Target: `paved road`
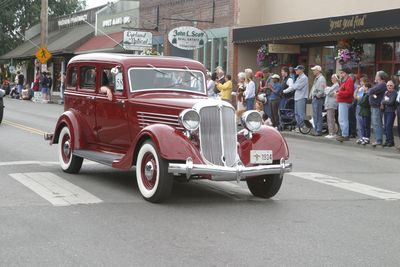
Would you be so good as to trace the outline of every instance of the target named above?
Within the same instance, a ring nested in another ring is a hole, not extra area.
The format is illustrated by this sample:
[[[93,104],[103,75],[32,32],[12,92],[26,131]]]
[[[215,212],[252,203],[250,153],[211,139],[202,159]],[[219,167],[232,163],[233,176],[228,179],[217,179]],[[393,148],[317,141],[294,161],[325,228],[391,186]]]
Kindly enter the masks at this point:
[[[293,173],[285,176],[281,191],[271,200],[263,200],[252,197],[244,184],[200,182],[176,183],[170,201],[160,205],[146,203],[140,196],[132,171],[119,171],[91,162],[85,162],[79,175],[70,175],[62,172],[58,166],[56,148],[48,145],[42,138],[41,132],[52,131],[62,107],[58,105],[35,104],[29,102],[6,99],[5,121],[0,127],[0,266],[189,266],[398,266],[400,261],[400,227],[400,185],[399,166],[400,154],[385,149],[373,150],[288,137],[292,161],[295,167]],[[71,191],[61,191],[55,196],[47,196],[42,192],[43,188],[32,186],[32,181],[56,191],[60,188]],[[71,197],[68,192],[76,192]]]

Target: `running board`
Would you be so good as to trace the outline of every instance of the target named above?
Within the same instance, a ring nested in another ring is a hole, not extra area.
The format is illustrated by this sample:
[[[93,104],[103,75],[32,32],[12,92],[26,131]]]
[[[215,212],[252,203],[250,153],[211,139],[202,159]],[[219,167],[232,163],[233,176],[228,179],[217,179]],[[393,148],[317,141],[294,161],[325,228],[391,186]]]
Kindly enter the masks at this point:
[[[120,161],[122,157],[123,159],[124,154],[120,154],[105,152],[100,152],[88,150],[75,150],[73,153],[74,155],[96,162],[100,163],[105,165],[112,166],[114,162]]]

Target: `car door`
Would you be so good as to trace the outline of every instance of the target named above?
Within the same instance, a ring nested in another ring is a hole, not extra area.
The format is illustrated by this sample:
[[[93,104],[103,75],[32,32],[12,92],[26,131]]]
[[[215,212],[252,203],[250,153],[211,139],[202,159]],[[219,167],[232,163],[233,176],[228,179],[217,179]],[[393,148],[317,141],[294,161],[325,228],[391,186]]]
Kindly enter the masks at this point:
[[[82,63],[79,67],[71,68],[69,73],[70,77],[68,87],[72,87],[70,91],[66,91],[69,95],[68,99],[72,102],[66,104],[79,112],[80,118],[80,125],[82,132],[86,137],[86,141],[89,143],[96,143],[97,141],[95,113],[96,91],[96,84],[97,80],[96,75],[96,67],[88,63]],[[77,90],[75,92],[73,89],[75,85]]]
[[[97,125],[96,127],[98,140],[100,145],[105,146],[119,150],[126,151],[131,143],[131,138],[126,107],[127,95],[124,89],[122,77],[122,73],[115,75],[111,73],[111,69],[116,65],[106,65],[99,68],[98,76],[101,77],[101,84],[97,87],[96,108],[96,121]],[[111,101],[106,94],[101,92],[101,86],[109,87],[107,88],[112,91],[113,97]]]

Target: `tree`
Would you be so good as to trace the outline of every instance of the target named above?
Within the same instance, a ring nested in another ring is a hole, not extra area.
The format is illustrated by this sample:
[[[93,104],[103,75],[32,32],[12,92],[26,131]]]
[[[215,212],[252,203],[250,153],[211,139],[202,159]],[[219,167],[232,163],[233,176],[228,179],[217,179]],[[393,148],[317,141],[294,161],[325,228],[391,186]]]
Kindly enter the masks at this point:
[[[24,41],[23,38],[26,30],[40,22],[41,0],[15,0],[11,1],[5,0],[0,0],[0,8],[1,12],[0,19],[0,27],[2,30],[0,33],[0,55],[2,55],[14,48],[20,43]],[[48,0],[49,9],[49,17],[60,16],[70,14],[76,11],[83,10],[86,6],[86,0]]]

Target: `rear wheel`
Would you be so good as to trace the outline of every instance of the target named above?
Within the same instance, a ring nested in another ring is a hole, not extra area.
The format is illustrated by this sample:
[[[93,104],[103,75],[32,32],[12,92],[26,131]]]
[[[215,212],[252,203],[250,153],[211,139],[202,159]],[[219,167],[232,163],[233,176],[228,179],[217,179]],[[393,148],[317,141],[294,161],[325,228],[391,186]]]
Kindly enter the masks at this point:
[[[136,167],[136,174],[138,187],[140,192],[144,199],[151,202],[158,203],[163,201],[168,198],[172,190],[173,182],[173,178],[172,174],[168,173],[168,162],[159,156],[152,141],[146,141],[141,147],[138,154],[137,158]]]
[[[276,195],[280,188],[284,177],[280,177],[280,174],[269,174],[271,175],[267,175],[261,176],[248,178],[247,183],[249,189],[252,194],[257,197],[264,198],[270,198]]]
[[[59,136],[58,145],[58,149],[59,159],[60,165],[64,172],[71,173],[78,173],[80,170],[82,165],[83,159],[82,157],[77,156],[72,154],[73,142],[68,126],[64,126],[61,131]]]

